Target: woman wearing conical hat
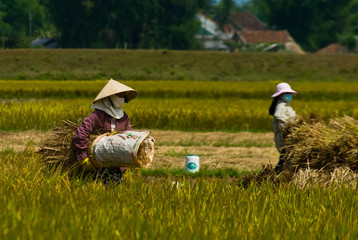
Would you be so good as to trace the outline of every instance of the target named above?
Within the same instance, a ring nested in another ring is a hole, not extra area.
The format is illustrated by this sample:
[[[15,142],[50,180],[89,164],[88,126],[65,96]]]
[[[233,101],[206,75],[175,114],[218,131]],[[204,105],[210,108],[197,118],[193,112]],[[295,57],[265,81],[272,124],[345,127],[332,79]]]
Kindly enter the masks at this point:
[[[82,125],[78,127],[76,134],[73,138],[73,142],[77,159],[82,165],[85,170],[95,170],[88,159],[87,153],[89,136],[94,131],[98,131],[104,133],[108,132],[132,130],[129,118],[122,108],[123,104],[128,102],[137,96],[137,91],[112,79],[111,78],[94,100],[91,108],[95,109],[82,123]],[[126,168],[113,168],[109,169],[101,169],[97,171],[104,181],[121,181],[121,177]]]
[[[285,125],[289,122],[295,119],[296,115],[295,111],[292,108],[289,103],[292,99],[292,96],[296,95],[296,91],[292,90],[289,84],[285,83],[279,83],[276,88],[276,92],[272,96],[273,100],[271,105],[269,109],[269,114],[273,116],[273,122],[274,138],[277,150],[279,151],[280,155],[279,161],[275,169],[278,173],[282,171],[284,161],[283,156],[285,152],[282,148],[284,145],[284,137],[282,131]]]

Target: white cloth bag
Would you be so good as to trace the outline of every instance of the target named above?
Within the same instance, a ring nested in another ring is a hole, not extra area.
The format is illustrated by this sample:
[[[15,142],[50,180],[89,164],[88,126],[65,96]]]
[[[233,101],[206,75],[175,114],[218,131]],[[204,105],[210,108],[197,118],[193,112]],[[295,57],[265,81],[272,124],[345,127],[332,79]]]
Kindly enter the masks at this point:
[[[92,154],[91,160],[93,164],[96,168],[115,167],[139,167],[144,168],[150,165],[153,159],[154,153],[154,140],[150,135],[149,137],[150,131],[126,131],[118,133],[112,135],[106,134],[99,136],[92,144],[91,150]],[[138,156],[139,147],[143,143],[142,147],[144,147],[142,154],[145,153],[145,156]]]

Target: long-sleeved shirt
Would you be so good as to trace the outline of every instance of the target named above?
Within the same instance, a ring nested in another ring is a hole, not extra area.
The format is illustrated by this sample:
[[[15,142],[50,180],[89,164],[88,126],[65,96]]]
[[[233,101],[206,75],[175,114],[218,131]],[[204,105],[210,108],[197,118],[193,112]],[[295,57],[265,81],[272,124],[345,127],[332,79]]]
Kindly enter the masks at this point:
[[[115,119],[106,113],[97,109],[93,112],[83,121],[81,126],[79,126],[75,135],[73,138],[73,142],[75,149],[76,156],[79,161],[83,160],[87,158],[88,140],[91,133],[96,130],[102,133],[117,131],[132,130],[128,115],[125,112],[123,117],[119,119]]]
[[[286,123],[287,123],[295,119],[296,115],[295,111],[292,108],[289,104],[280,99],[277,103],[274,115],[273,123],[274,137],[275,143],[277,148],[280,153],[281,151],[281,147],[283,147],[283,140],[282,130]]]

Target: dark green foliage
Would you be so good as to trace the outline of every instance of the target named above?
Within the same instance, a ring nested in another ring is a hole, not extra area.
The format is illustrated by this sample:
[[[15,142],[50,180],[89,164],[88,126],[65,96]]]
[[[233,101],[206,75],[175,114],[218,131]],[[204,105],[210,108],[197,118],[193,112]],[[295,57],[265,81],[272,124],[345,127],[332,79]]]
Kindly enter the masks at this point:
[[[343,0],[339,1],[333,0],[314,0],[316,1],[306,0],[299,1],[293,0],[253,0],[254,9],[259,16],[272,27],[276,29],[287,29],[296,41],[307,51],[315,51],[331,43],[337,42],[340,35],[349,28],[356,26],[356,22],[352,18],[357,15],[355,10],[349,5],[357,1],[349,0]]]
[[[61,33],[61,46],[67,48],[113,48],[117,47],[122,48],[157,48],[180,49],[188,49],[197,47],[193,36],[198,31],[199,25],[195,18],[198,8],[205,4],[206,0],[185,1],[175,0],[149,0],[145,1],[141,0],[104,1],[92,0],[83,1],[81,0],[67,0],[63,1],[43,0],[51,12],[55,23]]]
[[[218,5],[216,8],[216,20],[220,28],[224,28],[223,27],[227,22],[227,20],[231,12],[234,10],[235,4],[233,0],[222,0]]]
[[[195,16],[198,12],[202,12],[217,21],[219,26],[223,27],[227,22],[229,14],[242,9],[252,11],[273,29],[287,29],[296,41],[307,51],[315,51],[332,43],[339,42],[344,45],[351,51],[355,49],[355,39],[351,37],[357,34],[358,16],[357,12],[358,6],[358,0],[318,0],[314,1],[306,0],[301,1],[289,0],[253,0],[238,8],[233,0],[222,0],[218,3],[212,0],[123,0],[119,1],[109,0],[65,0],[61,1],[51,0],[0,0],[0,46],[4,48],[22,48],[30,47],[31,41],[38,37],[50,37],[58,39],[62,48],[117,48],[140,49],[199,49],[200,45],[193,36],[200,30],[200,24]],[[185,78],[185,76],[178,76],[178,78]],[[142,75],[138,75],[139,80]]]
[[[351,34],[348,34],[341,36],[339,40],[340,44],[341,44],[346,47],[349,51],[353,51],[357,46],[357,41],[354,34],[350,33]]]
[[[7,48],[30,47],[31,41],[37,37],[57,37],[62,48],[157,48],[180,49],[191,49],[200,47],[193,37],[199,28],[199,24],[195,16],[200,8],[204,8],[209,4],[209,0],[187,0],[183,1],[175,0],[151,0],[141,1],[123,0],[119,1],[107,0],[65,0],[61,1],[49,0],[0,0],[0,45]]]
[[[44,35],[42,34],[52,28],[51,22],[47,22],[48,18],[47,10],[40,2],[40,0],[0,0],[0,35],[1,47],[6,48],[25,47],[29,47],[32,40],[37,36]]]

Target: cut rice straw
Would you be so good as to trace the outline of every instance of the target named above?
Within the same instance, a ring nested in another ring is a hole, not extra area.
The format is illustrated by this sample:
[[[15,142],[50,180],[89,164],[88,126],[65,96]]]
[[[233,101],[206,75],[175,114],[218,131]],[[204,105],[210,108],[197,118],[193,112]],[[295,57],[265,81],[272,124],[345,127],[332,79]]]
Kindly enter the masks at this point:
[[[285,134],[287,135],[284,141],[285,145],[285,152],[284,156],[285,162],[284,166],[291,171],[308,168],[313,169],[330,171],[330,172],[339,167],[347,167],[354,171],[358,171],[358,121],[353,118],[348,116],[332,119],[326,124],[320,120],[314,121],[306,121],[301,118],[287,126]]]

